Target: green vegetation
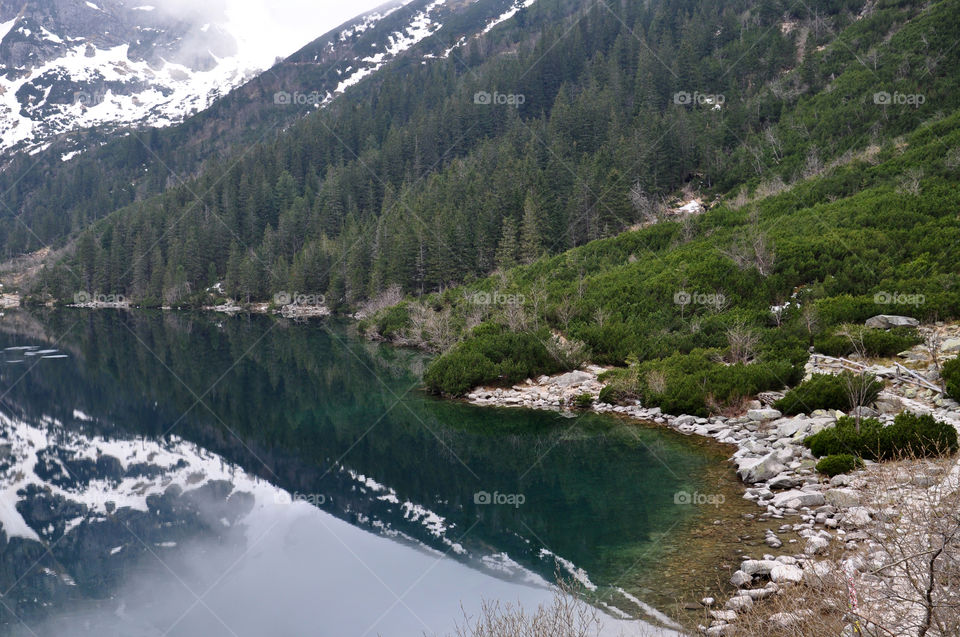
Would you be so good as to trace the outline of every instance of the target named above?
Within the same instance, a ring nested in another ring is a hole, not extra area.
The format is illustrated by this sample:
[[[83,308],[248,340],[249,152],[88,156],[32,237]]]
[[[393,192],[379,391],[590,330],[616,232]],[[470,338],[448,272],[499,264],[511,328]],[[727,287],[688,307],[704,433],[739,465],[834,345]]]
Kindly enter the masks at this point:
[[[585,6],[572,0],[542,0],[456,55],[426,62],[418,49],[336,103],[294,123],[283,134],[206,166],[201,175],[156,197],[112,188],[95,180],[45,180],[58,186],[17,200],[12,210],[29,207],[40,237],[59,236],[121,204],[76,240],[59,266],[46,269],[36,292],[67,300],[79,289],[120,294],[142,303],[197,304],[200,291],[219,281],[239,300],[266,300],[279,290],[323,294],[331,306],[352,309],[394,285],[421,296],[601,239],[664,215],[662,201],[683,187],[706,196],[727,195],[734,204],[701,219],[640,234],[629,253],[610,255],[644,262],[673,250],[686,266],[673,277],[661,276],[636,287],[658,287],[657,311],[681,289],[710,295],[721,287],[731,305],[741,306],[752,324],[764,302],[787,301],[796,286],[823,284],[827,295],[864,295],[864,288],[915,291],[914,287],[890,288],[889,265],[910,264],[909,282],[931,282],[949,265],[924,245],[936,239],[950,245],[951,233],[938,227],[955,199],[949,127],[922,156],[909,156],[918,141],[899,138],[950,120],[960,101],[956,91],[960,32],[956,3],[883,2],[862,14],[863,0],[820,0],[801,7],[782,0],[757,4],[746,0],[668,1]],[[662,353],[647,334],[625,334],[636,304],[630,296],[584,339],[594,350],[619,363],[642,342]],[[472,101],[477,90],[525,95],[521,108],[493,108]],[[878,90],[926,96],[921,104],[878,106],[873,96]],[[922,313],[948,302],[951,286],[935,286]],[[723,94],[720,110],[678,96]],[[32,246],[27,232],[12,223],[9,244]],[[689,258],[703,233],[715,233],[712,249]],[[781,29],[783,20],[805,25],[816,11],[815,28]],[[576,276],[590,277],[588,261],[569,264]],[[930,49],[944,52],[935,67],[925,68]],[[577,294],[568,298],[575,314],[584,304]],[[86,197],[79,214],[70,197]],[[743,266],[758,259],[757,274]]]
[[[902,412],[895,419],[893,424],[885,427],[879,420],[871,418],[861,420],[859,426],[854,418],[844,417],[838,419],[835,427],[827,428],[805,439],[804,443],[816,457],[840,454],[851,454],[858,457],[877,461],[899,459],[909,457],[927,457],[956,452],[958,445],[957,431],[953,426],[936,420],[928,414],[918,416],[909,412]]]
[[[816,466],[816,470],[820,473],[832,477],[839,474],[847,473],[863,466],[863,461],[858,457],[848,454],[835,454],[826,456],[819,461]]]
[[[749,364],[727,364],[719,360],[720,350],[695,350],[687,354],[678,353],[668,357],[634,364],[625,369],[610,370],[600,378],[609,383],[601,397],[604,402],[620,402],[637,397],[645,406],[660,407],[665,413],[681,413],[702,416],[729,406],[736,406],[744,399],[761,391],[779,388],[796,381],[797,369],[787,361],[756,362]]]
[[[909,328],[895,328],[888,330],[874,329],[853,325],[843,325],[835,331],[828,335],[823,335],[815,339],[815,347],[818,352],[830,356],[841,357],[856,353],[862,354],[873,357],[881,357],[892,356],[913,346],[922,343],[923,339],[915,329]]]
[[[944,364],[942,370],[942,376],[945,382],[947,394],[955,400],[960,401],[960,358],[954,358]]]
[[[458,396],[479,385],[511,385],[538,374],[559,372],[565,367],[548,350],[545,341],[551,337],[548,333],[513,333],[493,324],[485,324],[474,329],[471,338],[454,347],[449,353],[430,366],[423,377],[428,388],[435,392]]]
[[[787,415],[809,413],[816,409],[849,410],[857,406],[868,406],[876,400],[883,387],[882,383],[869,374],[858,375],[845,371],[838,375],[826,374],[815,374],[809,379],[790,391],[781,399],[775,403],[774,407]],[[859,398],[859,405],[851,405],[851,395]]]
[[[575,397],[573,402],[574,406],[580,409],[589,409],[593,403],[594,399],[592,395],[586,393],[580,394]]]

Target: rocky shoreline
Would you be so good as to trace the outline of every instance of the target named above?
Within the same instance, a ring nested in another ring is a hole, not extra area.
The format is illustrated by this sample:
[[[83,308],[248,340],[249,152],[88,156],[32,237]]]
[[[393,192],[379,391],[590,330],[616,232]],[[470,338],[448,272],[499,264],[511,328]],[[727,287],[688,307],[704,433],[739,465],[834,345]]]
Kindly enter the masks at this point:
[[[743,497],[756,503],[761,510],[754,519],[759,523],[781,522],[777,531],[765,530],[764,541],[769,550],[783,553],[745,556],[729,580],[736,592],[721,604],[710,598],[700,600],[710,621],[698,627],[703,634],[714,636],[732,634],[741,613],[756,613],[755,602],[781,594],[786,586],[815,586],[839,567],[824,556],[843,552],[843,564],[867,591],[878,577],[864,565],[872,562],[864,558],[878,549],[871,528],[890,516],[877,505],[870,463],[862,470],[827,479],[815,471],[816,459],[803,444],[804,438],[834,424],[843,412],[816,411],[787,418],[770,406],[779,395],[772,393],[760,396],[743,415],[734,417],[713,416],[667,415],[657,408],[605,404],[598,400],[603,384],[597,377],[606,369],[595,365],[578,370],[551,377],[544,376],[510,388],[476,388],[465,399],[475,405],[563,410],[585,403],[584,394],[593,399],[588,408],[597,413],[611,413],[646,422],[657,423],[687,435],[704,436],[737,447],[731,458],[745,490]],[[949,399],[924,395],[918,399],[915,390],[892,387],[882,393],[871,415],[890,423],[901,409],[931,414],[960,428],[960,405]],[[904,499],[943,481],[942,468],[931,468],[919,461],[907,471]],[[774,613],[768,621],[786,631],[805,617],[803,608]],[[808,364],[807,373],[827,371]],[[794,539],[782,540],[779,535],[792,535]]]

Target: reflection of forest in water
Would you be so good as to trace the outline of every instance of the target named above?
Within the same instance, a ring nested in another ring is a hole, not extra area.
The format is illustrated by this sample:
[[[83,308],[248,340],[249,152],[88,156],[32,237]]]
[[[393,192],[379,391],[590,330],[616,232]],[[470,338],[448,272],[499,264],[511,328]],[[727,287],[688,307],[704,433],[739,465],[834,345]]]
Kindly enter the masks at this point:
[[[505,551],[515,560],[550,575],[555,565],[541,557],[541,547],[572,561],[601,583],[605,571],[614,572],[627,555],[631,557],[693,512],[674,505],[673,494],[680,489],[695,490],[712,456],[670,432],[625,425],[615,419],[589,414],[572,419],[548,412],[480,408],[431,398],[418,390],[425,357],[417,352],[371,343],[352,334],[349,326],[327,323],[300,324],[258,316],[216,317],[155,312],[46,311],[4,322],[0,332],[1,347],[34,344],[41,333],[71,358],[42,362],[9,391],[3,406],[29,421],[48,416],[104,436],[158,436],[168,432],[191,440],[291,492],[325,495],[323,509],[358,525],[379,521],[438,548],[448,548],[419,522],[405,518],[404,501],[420,505],[446,519],[448,539],[478,552]],[[473,496],[477,491],[525,494],[522,507],[476,504]],[[360,487],[350,471],[395,490],[399,504]],[[6,385],[26,371],[23,365],[0,370]],[[79,422],[75,410],[94,417],[93,422]],[[8,332],[12,324],[28,335]]]

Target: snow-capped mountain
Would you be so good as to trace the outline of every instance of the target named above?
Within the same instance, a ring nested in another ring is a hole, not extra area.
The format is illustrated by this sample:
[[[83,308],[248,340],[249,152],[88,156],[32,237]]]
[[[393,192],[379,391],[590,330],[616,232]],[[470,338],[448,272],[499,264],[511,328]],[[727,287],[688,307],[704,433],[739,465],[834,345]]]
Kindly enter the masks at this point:
[[[0,153],[40,151],[64,133],[94,128],[102,135],[124,127],[165,127],[184,121],[254,77],[276,74],[277,104],[291,103],[319,107],[420,43],[423,58],[445,57],[535,0],[483,0],[465,5],[447,0],[396,0],[344,23],[264,73],[277,58],[289,54],[290,37],[251,34],[251,25],[237,19],[238,12],[250,18],[249,4],[231,13],[228,6],[241,0],[226,0],[214,9],[198,9],[178,0],[96,0],[0,0]],[[328,10],[316,28],[321,32],[346,9]],[[308,90],[298,91],[297,74],[310,80]],[[452,15],[458,15],[456,28],[440,30]],[[377,2],[356,3],[355,12]],[[61,153],[65,161],[76,154],[70,149]]]
[[[1,0],[0,5],[0,151],[40,149],[54,137],[73,130],[98,127],[106,131],[123,126],[169,126],[201,110],[331,26],[307,14],[307,23],[316,22],[316,31],[278,33],[290,20],[271,25],[250,24],[251,14],[256,14],[257,0],[246,3],[231,0],[207,5],[170,0]],[[273,3],[278,12],[294,11],[294,0]],[[327,10],[326,20],[342,20],[343,10]],[[358,12],[375,1],[359,2],[352,12]]]

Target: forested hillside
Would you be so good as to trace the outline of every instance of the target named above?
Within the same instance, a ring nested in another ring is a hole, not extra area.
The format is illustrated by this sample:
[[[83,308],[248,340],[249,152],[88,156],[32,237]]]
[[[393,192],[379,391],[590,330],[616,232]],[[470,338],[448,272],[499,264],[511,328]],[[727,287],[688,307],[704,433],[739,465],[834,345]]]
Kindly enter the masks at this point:
[[[94,127],[65,134],[31,153],[0,156],[0,257],[10,258],[48,246],[60,247],[93,222],[135,202],[148,200],[173,187],[193,183],[208,162],[233,162],[256,145],[273,141],[283,130],[323,104],[335,112],[341,107],[337,99],[351,75],[375,66],[374,58],[385,64],[404,52],[405,43],[396,41],[414,24],[421,24],[428,0],[412,0],[401,6],[365,14],[329,32],[182,123],[165,128]],[[443,23],[418,49],[418,55],[439,55],[462,37],[481,31],[488,22],[501,14],[512,0],[482,0],[465,7],[437,7],[431,15]],[[73,93],[64,98],[61,89],[49,98],[53,101],[73,98]],[[87,86],[74,85],[72,90],[94,91]],[[285,93],[291,98],[285,101],[274,98]],[[353,86],[352,93],[365,89]]]
[[[407,293],[426,294],[544,254],[553,254],[619,232],[656,214],[659,200],[685,186],[706,196],[744,189],[742,199],[814,174],[954,108],[955,4],[821,2],[806,6],[777,2],[658,2],[613,6],[557,0],[540,0],[477,40],[436,59],[408,55],[366,81],[352,98],[298,122],[276,139],[223,160],[186,185],[114,213],[82,235],[62,266],[48,270],[37,291],[68,300],[78,289],[121,295],[146,304],[205,303],[204,290],[219,281],[240,300],[267,300],[278,290],[323,294],[331,306],[355,306],[397,284]],[[924,94],[923,104],[875,103],[874,94],[882,90],[896,96]]]

